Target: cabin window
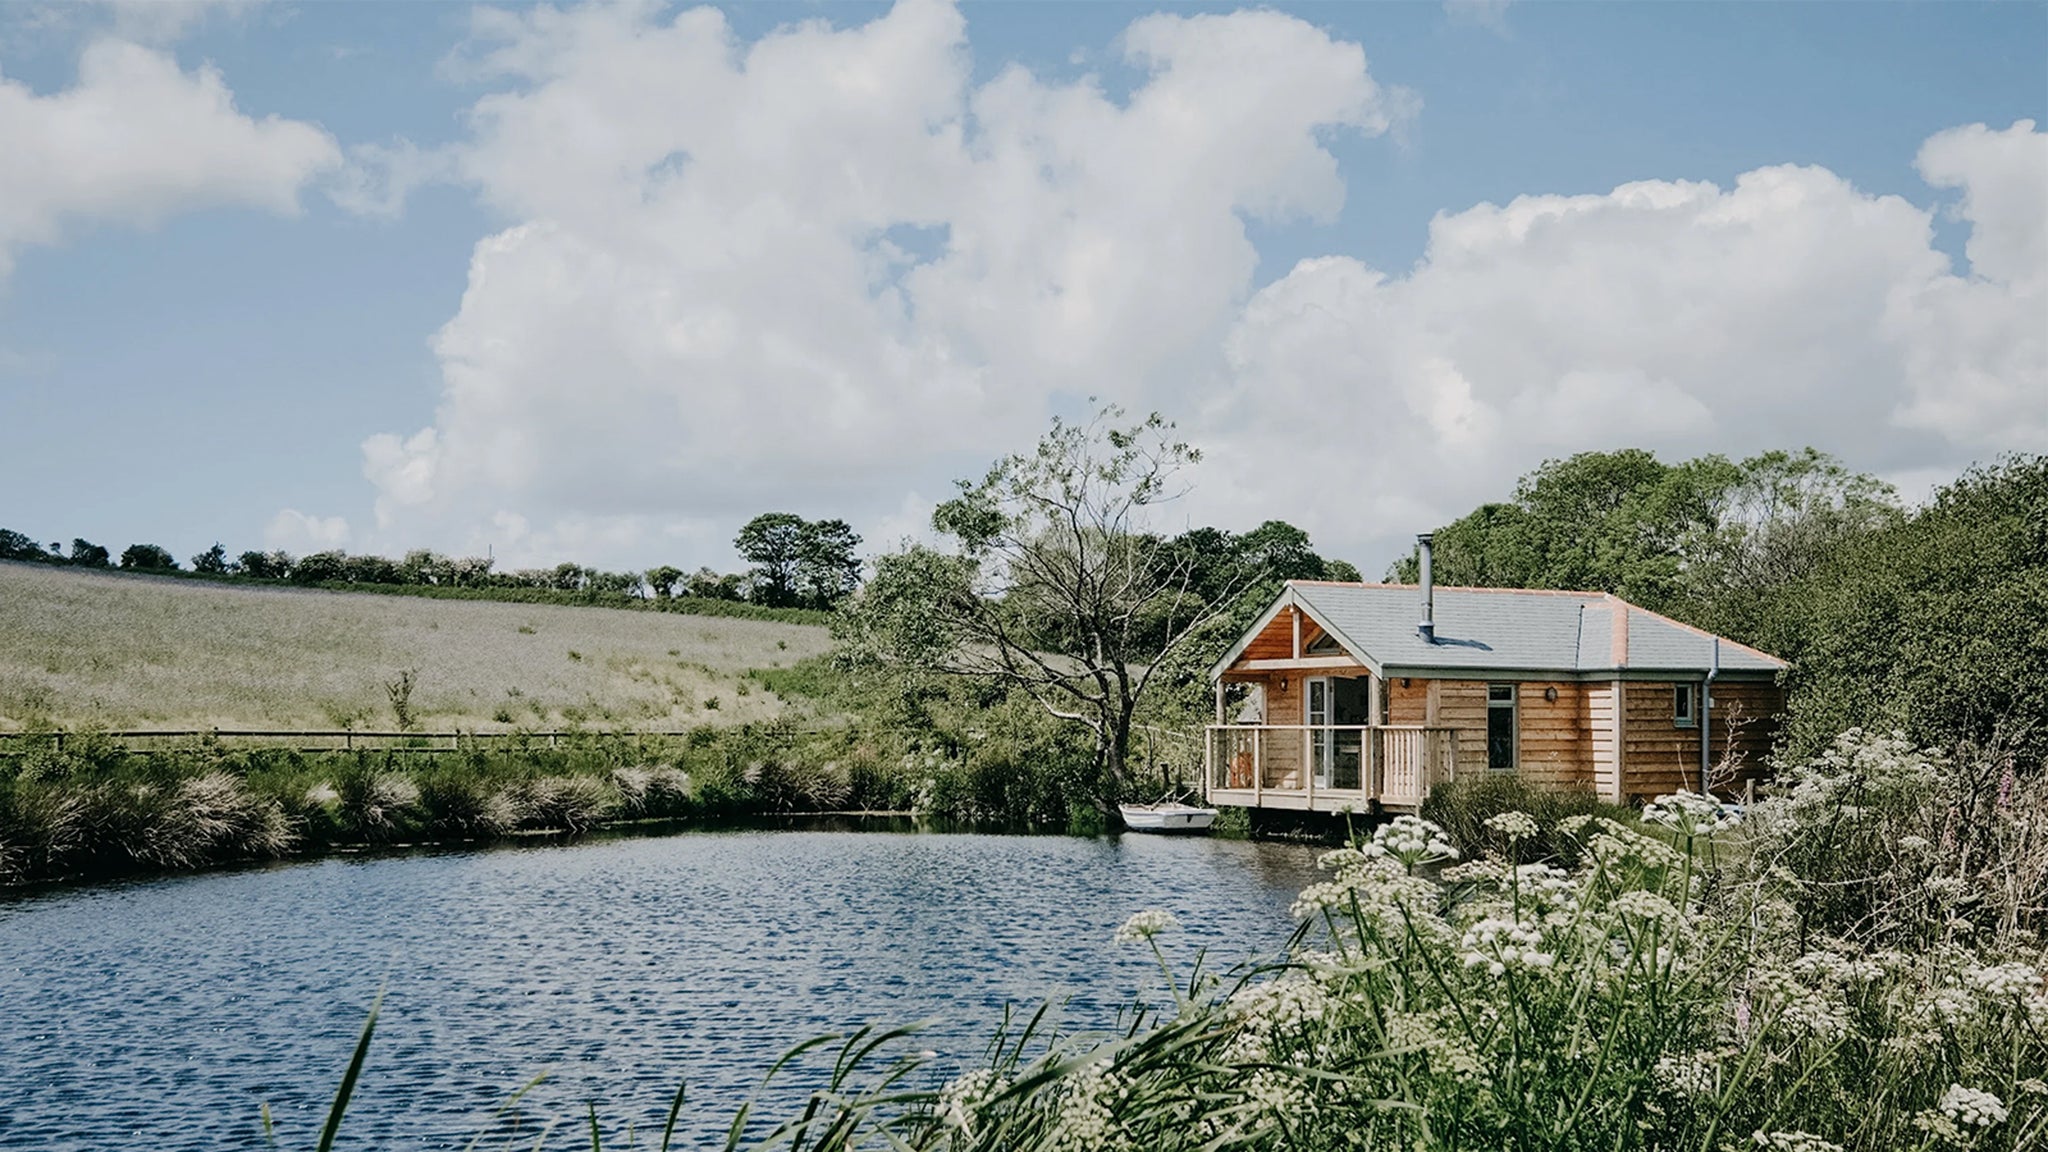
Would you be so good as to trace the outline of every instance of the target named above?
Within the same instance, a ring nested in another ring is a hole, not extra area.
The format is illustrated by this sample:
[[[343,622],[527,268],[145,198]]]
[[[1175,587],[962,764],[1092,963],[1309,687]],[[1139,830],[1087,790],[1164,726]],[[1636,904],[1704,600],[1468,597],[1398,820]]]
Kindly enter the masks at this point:
[[[1496,771],[1513,771],[1516,766],[1517,726],[1517,689],[1515,684],[1490,684],[1488,688],[1487,737],[1488,769]]]
[[[1697,726],[1695,686],[1688,684],[1676,684],[1674,688],[1673,718],[1675,727],[1688,728]]]
[[[1342,654],[1342,649],[1336,640],[1327,633],[1322,633],[1305,647],[1305,654],[1312,655],[1319,655]]]

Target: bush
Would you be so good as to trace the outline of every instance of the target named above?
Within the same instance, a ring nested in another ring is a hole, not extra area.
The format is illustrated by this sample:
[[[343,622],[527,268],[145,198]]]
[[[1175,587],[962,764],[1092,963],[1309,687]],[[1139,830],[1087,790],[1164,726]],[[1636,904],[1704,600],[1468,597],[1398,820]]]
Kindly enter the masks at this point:
[[[1627,823],[1634,821],[1633,809],[1603,802],[1589,791],[1556,791],[1535,789],[1515,775],[1502,773],[1465,777],[1434,788],[1420,810],[1422,816],[1445,829],[1454,844],[1468,855],[1491,853],[1510,856],[1518,863],[1557,861],[1575,863],[1576,844],[1551,832],[1564,819],[1575,816],[1603,816]],[[1545,832],[1513,843],[1486,823],[1489,819],[1510,812],[1522,812],[1532,815]]]

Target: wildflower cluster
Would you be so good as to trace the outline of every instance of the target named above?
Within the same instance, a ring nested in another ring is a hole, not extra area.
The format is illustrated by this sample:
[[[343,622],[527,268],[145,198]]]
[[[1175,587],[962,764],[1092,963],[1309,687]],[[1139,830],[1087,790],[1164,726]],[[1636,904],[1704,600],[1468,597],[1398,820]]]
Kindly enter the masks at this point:
[[[1138,943],[1148,941],[1160,934],[1178,928],[1180,923],[1172,914],[1163,910],[1152,909],[1139,912],[1128,918],[1114,933],[1113,940],[1117,943]]]
[[[1964,1129],[1975,1128],[1987,1128],[2005,1121],[2009,1114],[2003,1102],[1994,1094],[1952,1083],[1941,1098],[1938,1107],[1946,1117]]]
[[[1387,856],[1411,870],[1420,865],[1455,860],[1459,855],[1442,828],[1431,822],[1412,815],[1398,815],[1373,831],[1367,850],[1375,854]]]
[[[1670,828],[1686,837],[1709,836],[1740,823],[1740,816],[1724,808],[1720,802],[1701,794],[1683,791],[1662,796],[1644,807],[1642,817],[1645,822]]]

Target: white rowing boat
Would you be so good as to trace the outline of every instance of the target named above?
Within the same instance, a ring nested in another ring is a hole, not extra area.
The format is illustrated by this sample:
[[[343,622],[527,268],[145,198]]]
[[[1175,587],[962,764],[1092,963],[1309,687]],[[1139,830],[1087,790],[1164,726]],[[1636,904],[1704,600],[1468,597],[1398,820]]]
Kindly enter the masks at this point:
[[[1176,802],[1164,802],[1144,805],[1124,804],[1118,807],[1127,829],[1138,832],[1179,833],[1205,832],[1210,829],[1219,812],[1213,808],[1198,807]]]

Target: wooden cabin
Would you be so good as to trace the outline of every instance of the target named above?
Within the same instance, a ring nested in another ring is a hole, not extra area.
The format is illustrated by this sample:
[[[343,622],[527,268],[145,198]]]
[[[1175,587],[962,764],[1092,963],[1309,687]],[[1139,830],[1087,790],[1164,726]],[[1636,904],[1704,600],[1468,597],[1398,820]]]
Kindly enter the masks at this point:
[[[1321,811],[1413,810],[1442,781],[1490,773],[1513,774],[1540,788],[1587,790],[1613,802],[1637,802],[1683,789],[1733,795],[1759,774],[1778,733],[1784,661],[1602,593],[1427,586],[1419,586],[1293,581],[1211,672],[1218,708],[1206,742],[1205,794],[1210,805]]]

